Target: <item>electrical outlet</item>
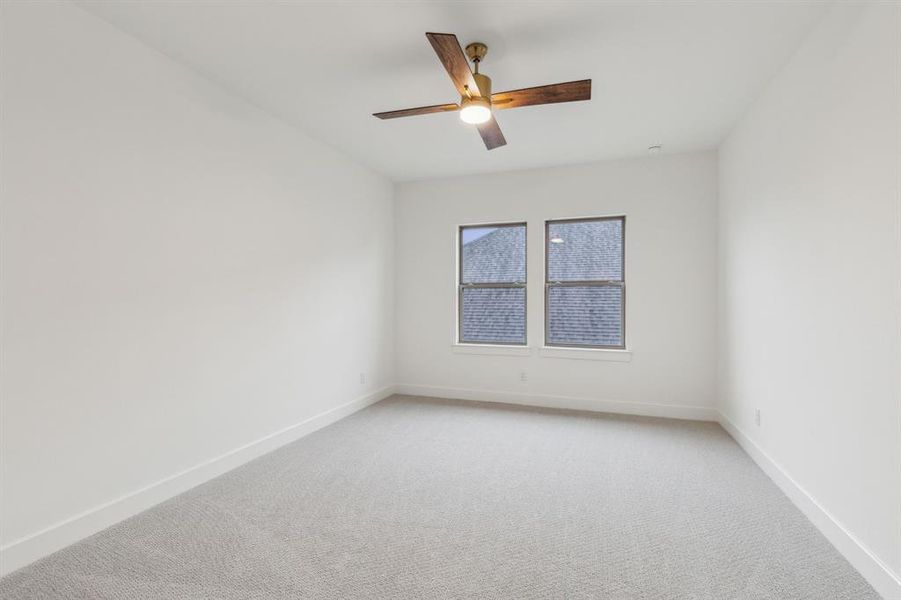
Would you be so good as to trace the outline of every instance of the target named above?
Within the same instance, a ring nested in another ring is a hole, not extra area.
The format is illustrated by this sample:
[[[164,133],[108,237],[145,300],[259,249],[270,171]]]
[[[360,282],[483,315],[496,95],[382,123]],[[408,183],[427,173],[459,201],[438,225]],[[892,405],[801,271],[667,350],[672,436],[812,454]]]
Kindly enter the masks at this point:
[[[359,375],[359,381],[361,385],[365,385],[367,381],[367,377],[365,372],[361,372]]]
[[[525,371],[521,371],[520,374],[520,381],[524,382],[528,381],[528,377],[526,372]]]
[[[760,427],[761,425],[761,411],[758,407],[755,410],[755,422],[756,426]]]

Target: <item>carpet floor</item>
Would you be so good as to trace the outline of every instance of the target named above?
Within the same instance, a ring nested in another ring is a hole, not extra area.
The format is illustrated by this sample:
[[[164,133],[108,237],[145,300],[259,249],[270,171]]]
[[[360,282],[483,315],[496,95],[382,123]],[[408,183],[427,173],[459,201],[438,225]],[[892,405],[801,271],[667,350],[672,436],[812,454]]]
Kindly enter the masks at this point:
[[[683,600],[868,600],[880,597],[717,424],[533,409],[394,396],[24,568],[0,580],[2,599],[296,599],[413,598]]]

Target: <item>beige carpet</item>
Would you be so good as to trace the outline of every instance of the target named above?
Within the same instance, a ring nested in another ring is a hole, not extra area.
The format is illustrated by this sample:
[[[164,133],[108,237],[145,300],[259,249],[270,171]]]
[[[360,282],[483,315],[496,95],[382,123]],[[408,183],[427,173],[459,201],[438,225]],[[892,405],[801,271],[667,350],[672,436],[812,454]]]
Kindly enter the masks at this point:
[[[525,409],[483,404],[393,397],[10,575],[0,581],[2,599],[156,599],[419,598],[556,599],[565,598],[717,600],[746,599],[870,600],[879,597],[717,424]]]

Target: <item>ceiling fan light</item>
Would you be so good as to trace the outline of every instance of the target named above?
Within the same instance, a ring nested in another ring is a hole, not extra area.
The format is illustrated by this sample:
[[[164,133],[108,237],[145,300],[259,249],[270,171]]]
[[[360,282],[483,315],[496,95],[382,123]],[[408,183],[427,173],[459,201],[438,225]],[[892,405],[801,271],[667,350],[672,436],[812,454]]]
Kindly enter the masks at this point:
[[[483,98],[467,98],[462,100],[461,104],[460,117],[463,122],[471,124],[478,124],[487,122],[491,117],[491,113],[490,102]]]

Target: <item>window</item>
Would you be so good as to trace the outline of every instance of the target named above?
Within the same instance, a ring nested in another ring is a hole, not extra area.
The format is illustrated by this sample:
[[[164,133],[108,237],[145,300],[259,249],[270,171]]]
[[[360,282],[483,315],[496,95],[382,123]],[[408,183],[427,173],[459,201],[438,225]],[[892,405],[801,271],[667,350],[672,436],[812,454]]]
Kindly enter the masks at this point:
[[[599,218],[546,221],[545,258],[546,262],[545,305],[545,346],[553,346],[624,349],[624,297],[625,293],[624,270],[624,216]]]
[[[524,223],[459,227],[458,343],[526,345],[526,227]]]

